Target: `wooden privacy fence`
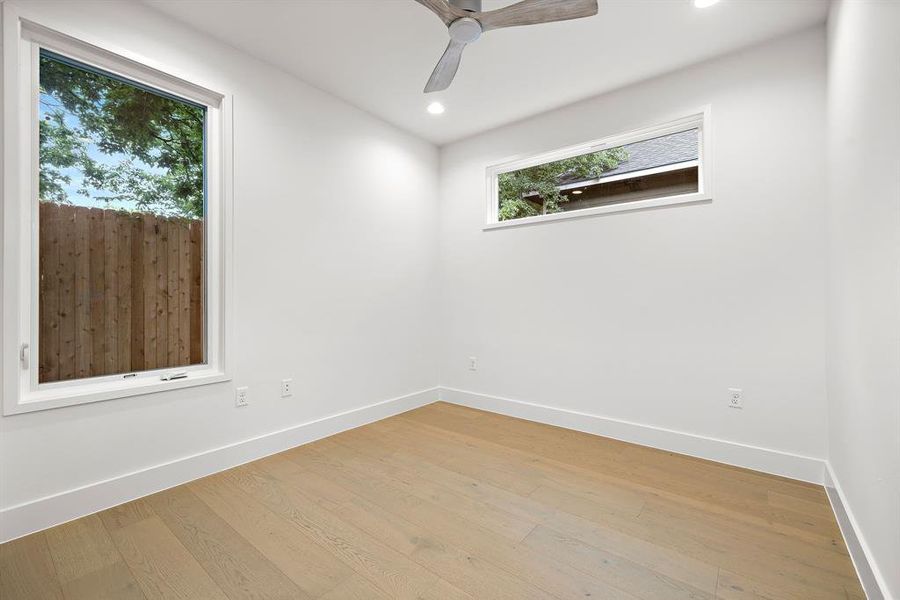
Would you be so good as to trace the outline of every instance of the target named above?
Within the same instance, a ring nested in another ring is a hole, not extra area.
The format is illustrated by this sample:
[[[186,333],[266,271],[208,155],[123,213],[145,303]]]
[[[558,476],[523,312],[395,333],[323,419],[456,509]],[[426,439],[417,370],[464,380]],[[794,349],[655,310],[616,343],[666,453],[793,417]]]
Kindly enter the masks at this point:
[[[39,382],[48,382],[202,363],[204,359],[203,238],[202,221],[160,217],[147,213],[133,213],[41,202],[39,228]]]

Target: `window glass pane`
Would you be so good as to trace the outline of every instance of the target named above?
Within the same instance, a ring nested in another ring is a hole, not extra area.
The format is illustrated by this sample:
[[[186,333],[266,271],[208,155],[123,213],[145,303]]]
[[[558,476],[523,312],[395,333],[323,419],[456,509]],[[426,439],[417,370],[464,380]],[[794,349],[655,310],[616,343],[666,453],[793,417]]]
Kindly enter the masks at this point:
[[[498,175],[498,219],[502,221],[649,199],[699,192],[699,130],[697,128],[534,166]]]
[[[205,174],[204,147],[206,108],[43,50],[40,57],[39,132],[39,381],[43,383],[198,364],[205,362],[205,287],[204,264]]]

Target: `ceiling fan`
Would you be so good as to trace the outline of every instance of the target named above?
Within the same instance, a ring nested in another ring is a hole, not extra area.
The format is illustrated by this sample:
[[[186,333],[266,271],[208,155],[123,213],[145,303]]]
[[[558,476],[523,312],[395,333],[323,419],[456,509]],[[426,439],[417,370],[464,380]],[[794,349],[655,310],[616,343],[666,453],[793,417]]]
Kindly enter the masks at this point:
[[[446,89],[453,80],[458,69],[463,51],[466,45],[477,41],[484,32],[494,29],[575,19],[596,15],[598,11],[597,0],[523,0],[502,8],[485,12],[481,11],[481,0],[415,0],[436,14],[448,27],[450,42],[423,90],[427,93]]]

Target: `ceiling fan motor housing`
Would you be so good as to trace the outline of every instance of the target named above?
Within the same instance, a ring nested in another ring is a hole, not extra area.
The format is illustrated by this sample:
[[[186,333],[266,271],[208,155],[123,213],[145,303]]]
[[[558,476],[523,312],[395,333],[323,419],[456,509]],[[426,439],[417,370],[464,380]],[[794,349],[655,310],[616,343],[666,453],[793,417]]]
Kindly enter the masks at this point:
[[[464,44],[468,44],[478,40],[482,33],[482,28],[480,24],[476,19],[468,17],[463,17],[452,22],[449,26],[449,34],[452,40]]]

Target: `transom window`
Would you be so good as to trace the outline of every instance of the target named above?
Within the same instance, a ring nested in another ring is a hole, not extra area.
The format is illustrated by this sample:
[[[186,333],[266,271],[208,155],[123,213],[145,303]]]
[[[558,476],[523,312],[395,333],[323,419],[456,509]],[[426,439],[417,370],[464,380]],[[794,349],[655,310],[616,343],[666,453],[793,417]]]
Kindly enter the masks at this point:
[[[697,201],[709,199],[703,152],[705,114],[699,114],[675,122],[495,166],[488,169],[488,228],[531,223],[570,217]]]

